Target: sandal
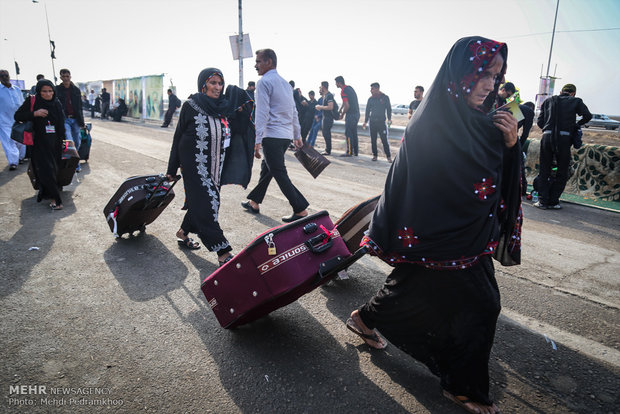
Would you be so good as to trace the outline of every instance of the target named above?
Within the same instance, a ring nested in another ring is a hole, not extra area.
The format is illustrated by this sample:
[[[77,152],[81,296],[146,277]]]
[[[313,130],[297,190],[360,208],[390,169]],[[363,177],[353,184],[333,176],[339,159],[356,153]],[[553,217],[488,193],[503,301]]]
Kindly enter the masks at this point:
[[[179,245],[179,246],[192,250],[197,250],[201,248],[200,243],[196,242],[191,238],[187,237],[186,239],[178,239],[177,241]]]
[[[371,334],[365,334],[359,327],[352,318],[347,318],[346,325],[348,329],[359,336],[372,348],[381,350],[387,348],[387,342],[381,338],[375,331]],[[368,340],[372,341],[378,344],[378,346],[373,345],[368,342]]]
[[[50,205],[49,205],[52,210],[61,210],[63,209],[63,205],[61,204],[50,203]]]
[[[468,412],[474,414],[478,414],[480,413],[479,409],[475,407],[473,408],[468,407],[466,404],[481,405],[483,404],[477,403],[465,396],[456,396],[445,390],[442,390],[443,396],[451,401]],[[494,410],[495,414],[500,414],[500,411],[494,404],[490,406],[490,409]]]
[[[220,267],[224,266],[226,263],[232,260],[234,256],[231,254],[223,261],[218,260],[219,266]]]

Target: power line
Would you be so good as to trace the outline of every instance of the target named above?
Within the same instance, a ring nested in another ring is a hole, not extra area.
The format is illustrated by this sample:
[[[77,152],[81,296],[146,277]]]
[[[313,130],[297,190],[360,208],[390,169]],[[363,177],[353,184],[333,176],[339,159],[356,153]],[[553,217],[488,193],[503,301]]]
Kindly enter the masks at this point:
[[[567,30],[558,30],[554,33],[571,33],[584,32],[588,32],[607,31],[620,30],[620,26],[615,28],[592,29]],[[518,38],[536,36],[552,34],[552,32],[541,32],[535,33],[520,35],[508,36],[500,37],[503,39]]]

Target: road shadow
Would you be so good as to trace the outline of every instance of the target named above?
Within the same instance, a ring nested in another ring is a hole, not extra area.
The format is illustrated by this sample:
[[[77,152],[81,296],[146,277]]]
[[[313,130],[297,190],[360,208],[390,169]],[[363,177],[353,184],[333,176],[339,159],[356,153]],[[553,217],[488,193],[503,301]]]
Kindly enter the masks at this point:
[[[8,296],[20,290],[30,275],[32,271],[47,255],[53,247],[56,237],[52,232],[57,221],[75,212],[75,207],[72,202],[65,204],[63,210],[53,211],[48,207],[49,202],[43,201],[37,204],[35,196],[22,200],[19,213],[20,228],[7,240],[0,240],[0,261],[3,267],[3,273],[7,276],[3,277],[3,286],[0,290],[0,297]]]
[[[104,253],[104,259],[108,267],[130,299],[137,302],[147,301],[161,296],[177,289],[183,285],[189,271],[185,264],[169,251],[166,247],[157,237],[147,234],[142,234],[128,238],[118,238]]]
[[[545,413],[552,406],[557,408],[557,412],[615,412],[620,403],[617,391],[620,387],[620,370],[609,367],[599,361],[565,347],[503,318],[498,321],[494,345],[489,364],[491,398],[501,403],[502,412],[522,412]],[[436,406],[439,412],[446,412],[454,405],[440,395],[439,380],[422,364],[390,345],[395,358],[385,358],[379,354],[373,354],[372,362],[388,374],[390,378],[426,405]],[[387,276],[385,271],[363,272],[354,265],[349,270],[350,279],[333,281],[323,287],[321,292],[327,299],[326,308],[344,323],[352,311],[370,299],[378,290]],[[361,343],[361,339],[351,334],[353,343]],[[357,346],[361,350],[369,348],[364,344]],[[423,382],[424,374],[431,378]]]
[[[298,413],[339,412],[366,412],[405,413],[409,411],[371,380],[360,368],[359,353],[351,346],[342,347],[321,324],[297,302],[280,309],[261,319],[233,330],[226,330],[220,327],[205,301],[201,298],[201,309],[185,316],[178,312],[180,317],[194,328],[218,367],[219,382],[241,412],[293,412]]]

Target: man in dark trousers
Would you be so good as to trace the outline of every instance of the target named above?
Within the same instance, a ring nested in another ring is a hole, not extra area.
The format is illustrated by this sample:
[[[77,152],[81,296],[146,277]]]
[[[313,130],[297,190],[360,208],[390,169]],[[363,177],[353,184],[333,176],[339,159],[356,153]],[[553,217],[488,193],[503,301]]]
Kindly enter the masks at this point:
[[[315,108],[317,104],[317,100],[315,98],[315,92],[310,90],[308,94],[309,98],[306,100],[302,100],[302,104],[304,107],[304,113],[303,117],[301,121],[301,131],[302,141],[305,143],[313,122],[315,113]]]
[[[106,88],[102,88],[101,99],[101,118],[103,119],[107,119],[109,114],[110,104],[110,95],[107,91]]]
[[[522,195],[526,195],[527,191],[527,182],[525,172],[525,157],[527,152],[527,148],[526,144],[529,133],[533,124],[533,121],[535,114],[534,110],[535,106],[533,102],[527,102],[523,104],[519,104],[519,107],[524,117],[521,121],[518,122],[518,130],[522,128],[521,134],[519,138],[520,143],[523,154],[521,167],[522,173]]]
[[[256,68],[258,75],[263,77],[257,82],[256,97],[255,124],[256,128],[255,157],[261,159],[260,149],[263,148],[264,159],[261,164],[261,170],[258,185],[247,195],[248,201],[240,203],[249,212],[256,214],[260,213],[259,206],[263,201],[271,179],[275,179],[281,191],[288,200],[293,210],[293,214],[282,218],[282,222],[291,222],[302,218],[308,215],[307,207],[309,203],[301,193],[292,183],[288,175],[284,161],[284,155],[293,137],[296,148],[302,147],[298,115],[293,96],[293,89],[277,72],[277,57],[273,49],[261,49],[256,52]]]
[[[580,98],[575,98],[576,88],[574,84],[568,84],[563,87],[560,95],[548,98],[543,103],[536,123],[543,131],[540,149],[540,162],[538,182],[539,200],[533,205],[542,209],[560,209],[559,199],[567,183],[571,154],[570,148],[573,143],[573,136],[576,132],[578,127],[585,124],[591,120],[592,116],[587,107]],[[557,164],[557,171],[555,177],[551,178],[551,171],[554,164]],[[577,114],[583,118],[575,123]]]
[[[370,119],[370,129],[371,143],[373,156],[372,161],[377,161],[378,154],[377,143],[377,133],[380,136],[388,163],[392,162],[390,150],[387,135],[387,127],[391,126],[391,105],[389,97],[380,91],[380,84],[375,82],[370,85],[371,96],[368,100],[365,112],[365,120],[362,127],[365,129]],[[386,114],[388,124],[386,125]]]
[[[81,93],[78,87],[73,84],[71,80],[71,72],[67,69],[60,69],[60,76],[62,83],[56,86],[56,96],[60,101],[66,117],[65,122],[66,136],[67,140],[73,141],[77,150],[79,150],[81,140],[80,129],[84,129],[85,126],[82,109]]]
[[[343,101],[343,104],[340,110],[339,118],[342,119],[346,114],[345,123],[345,133],[347,144],[347,151],[341,156],[358,156],[358,143],[357,126],[360,116],[358,99],[356,93],[352,87],[345,84],[345,79],[341,76],[335,77],[336,86],[341,89],[341,97]]]
[[[334,121],[334,107],[335,103],[333,94],[328,90],[329,84],[327,81],[322,81],[319,91],[322,97],[322,105],[317,104],[315,107],[316,110],[321,110],[323,114],[322,127],[322,134],[324,138],[326,147],[322,155],[330,155],[332,147],[331,140],[331,131]]]
[[[172,120],[174,114],[177,108],[181,107],[181,102],[177,96],[173,93],[171,89],[167,89],[168,99],[168,108],[165,114],[164,118],[164,122],[160,127],[165,128],[169,126]]]

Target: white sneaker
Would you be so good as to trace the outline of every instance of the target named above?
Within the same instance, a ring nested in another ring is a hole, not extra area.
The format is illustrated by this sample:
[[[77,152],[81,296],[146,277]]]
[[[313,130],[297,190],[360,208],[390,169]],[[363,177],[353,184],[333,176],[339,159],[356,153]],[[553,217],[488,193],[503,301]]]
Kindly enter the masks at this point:
[[[538,201],[534,203],[533,206],[541,209],[547,209],[548,207],[540,202],[541,201]]]
[[[558,202],[558,204],[550,206],[549,206],[546,208],[553,209],[562,209],[562,207]]]

